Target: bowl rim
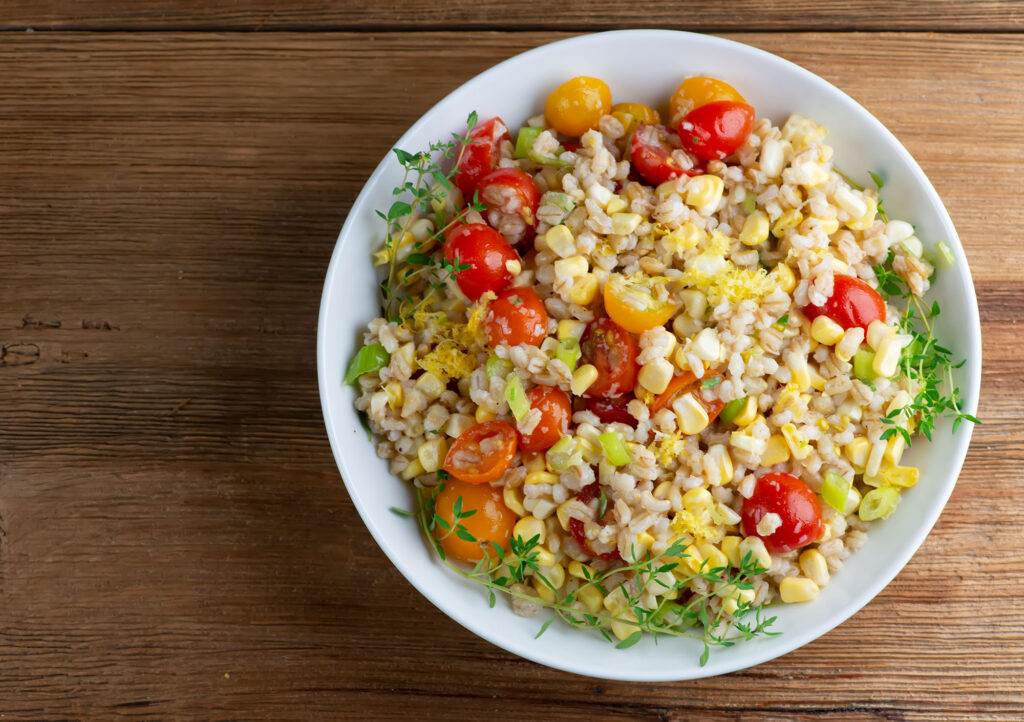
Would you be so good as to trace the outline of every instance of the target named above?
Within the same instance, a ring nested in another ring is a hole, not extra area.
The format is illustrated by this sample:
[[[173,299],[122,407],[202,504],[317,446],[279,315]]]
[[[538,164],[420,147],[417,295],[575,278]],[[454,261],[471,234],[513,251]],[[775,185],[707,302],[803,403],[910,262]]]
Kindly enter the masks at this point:
[[[539,647],[530,648],[498,634],[493,626],[456,615],[447,609],[431,588],[415,583],[415,574],[409,563],[373,522],[357,491],[345,481],[352,471],[342,453],[340,434],[329,401],[330,387],[341,380],[327,378],[326,336],[334,278],[338,271],[343,243],[354,211],[363,205],[386,170],[391,154],[389,150],[377,165],[353,203],[340,230],[325,277],[317,329],[318,384],[325,425],[335,461],[354,506],[379,547],[409,583],[443,613],[474,634],[507,651],[540,664],[579,675],[622,681],[658,682],[697,679],[745,669],[782,656],[828,633],[867,605],[902,571],[931,531],[949,499],[965,461],[974,424],[963,424],[953,438],[956,463],[945,472],[945,482],[935,495],[922,522],[914,532],[911,541],[896,555],[901,560],[887,572],[876,576],[824,623],[786,632],[768,645],[751,647],[749,654],[736,663],[712,660],[690,674],[668,668],[661,670],[650,669],[645,675],[623,673],[541,654]],[[867,124],[873,131],[887,136],[898,156],[897,161],[905,167],[930,204],[952,250],[967,303],[968,335],[965,345],[968,371],[961,386],[964,412],[976,416],[980,390],[982,353],[980,316],[973,281],[961,241],[940,196],[912,155],[884,124],[853,98],[820,76],[780,56],[740,42],[712,35],[673,30],[637,28],[576,35],[540,45],[509,57],[467,80],[435,103],[390,147],[402,147],[445,105],[467,92],[469,87],[486,81],[510,65],[552,50],[568,51],[609,38],[627,39],[633,42],[655,41],[676,42],[694,39],[721,45],[726,50],[785,65],[846,105],[846,109],[855,114],[857,124]]]

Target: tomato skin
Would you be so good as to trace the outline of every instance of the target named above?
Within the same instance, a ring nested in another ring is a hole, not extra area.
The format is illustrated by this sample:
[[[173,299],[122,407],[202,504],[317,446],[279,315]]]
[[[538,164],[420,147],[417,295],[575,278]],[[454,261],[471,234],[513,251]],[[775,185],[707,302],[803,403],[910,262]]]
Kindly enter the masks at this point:
[[[603,295],[606,314],[616,323],[630,332],[639,334],[654,327],[664,325],[674,314],[677,306],[670,300],[658,301],[641,289],[633,289],[640,284],[629,283],[623,276],[617,274],[611,276],[604,286]],[[645,303],[645,308],[638,307],[636,302]]]
[[[720,160],[734,153],[746,140],[752,130],[755,115],[753,107],[747,104],[730,101],[715,101],[695,109],[687,114],[679,124],[678,129],[683,148],[704,161]]]
[[[533,453],[546,451],[557,442],[568,429],[572,414],[572,405],[569,396],[558,387],[544,386],[535,386],[526,393],[531,408],[540,410],[541,420],[533,431],[526,435],[519,433],[519,448],[524,451]]]
[[[481,484],[495,480],[501,477],[511,464],[517,447],[517,431],[505,421],[493,420],[470,427],[459,436],[448,450],[443,465],[444,470],[457,479],[470,484]],[[481,443],[490,439],[488,451],[481,451]]]
[[[636,127],[630,141],[630,152],[631,166],[645,181],[656,186],[684,175],[697,175],[701,172],[698,167],[684,168],[671,154],[673,149],[668,141],[669,133],[664,126],[652,124],[643,124]]]
[[[476,189],[480,201],[486,204],[490,213],[497,212],[518,216],[531,231],[530,235],[532,239],[532,230],[536,225],[536,215],[540,199],[540,193],[531,176],[518,168],[499,168],[489,173],[480,180]]]
[[[670,100],[670,117],[675,124],[688,113],[697,108],[712,102],[721,101],[746,102],[743,96],[730,85],[716,78],[701,76],[695,76],[684,80],[673,94]]]
[[[569,521],[569,530],[583,552],[594,558],[609,561],[619,560],[622,558],[617,548],[605,553],[595,553],[586,537],[584,522],[578,519],[572,518]],[[584,487],[577,496],[578,500],[586,504],[600,496],[600,483],[596,481]],[[610,507],[606,512],[605,517],[599,521],[605,521],[611,512]]]
[[[639,369],[636,359],[639,352],[636,340],[631,334],[609,318],[603,317],[590,322],[581,339],[581,353],[586,362],[595,366],[598,372],[598,378],[584,393],[585,397],[610,398],[620,396],[633,390]]]
[[[622,423],[636,429],[637,419],[630,414],[627,409],[627,404],[635,398],[631,393],[620,396],[609,398],[586,398],[586,407],[599,418],[601,422],[606,424],[615,423]]]
[[[479,181],[496,167],[499,159],[499,147],[502,141],[510,141],[510,135],[507,127],[498,116],[475,125],[468,133],[469,142],[462,149],[454,179],[455,184],[461,190],[467,201],[471,199]]]
[[[596,126],[601,117],[611,110],[611,92],[606,83],[599,79],[586,76],[578,76],[567,81],[561,85],[547,97],[545,104],[545,116],[552,127],[560,133],[570,137],[580,137],[588,130]]]
[[[639,125],[646,124],[659,124],[661,121],[659,113],[654,109],[646,105],[638,103],[617,103],[611,107],[611,114],[622,123],[626,137]]]
[[[504,504],[502,488],[473,484],[449,479],[435,500],[434,511],[450,525],[455,523],[454,504],[461,498],[461,508],[464,513],[475,509],[475,513],[458,521],[478,542],[471,542],[461,538],[438,525],[432,533],[438,539],[447,556],[469,563],[479,562],[485,555],[492,556],[494,552],[490,542],[495,542],[504,549],[508,548],[517,516]],[[480,542],[487,542],[487,551],[481,546]]]
[[[664,392],[655,397],[649,406],[651,415],[664,408],[670,408],[677,399],[687,393],[692,392],[709,417],[709,424],[715,420],[725,406],[725,402],[718,399],[706,401],[701,393],[701,386],[711,378],[723,378],[721,373],[713,371],[706,372],[703,378],[698,380],[691,371],[687,371],[682,374],[672,378]]]
[[[884,322],[886,317],[885,303],[877,292],[861,279],[835,273],[833,281],[833,293],[822,306],[808,305],[802,309],[805,316],[812,322],[817,316],[824,315],[830,318],[845,329],[860,327],[866,331],[871,322],[878,320]]]
[[[758,478],[752,496],[743,502],[742,515],[742,525],[745,536],[757,536],[763,540],[767,549],[773,553],[785,553],[804,546],[820,538],[823,528],[821,506],[816,494],[803,482],[793,475],[782,472],[771,472]],[[757,533],[757,524],[768,513],[777,513],[783,522],[771,535],[763,536]]]
[[[447,233],[443,251],[445,259],[456,265],[469,264],[470,268],[455,272],[457,284],[466,296],[472,300],[476,300],[487,291],[498,292],[508,286],[512,279],[512,275],[505,266],[506,262],[519,259],[518,255],[509,243],[496,231],[485,224],[456,224]]]
[[[512,346],[523,344],[538,346],[547,334],[548,315],[536,291],[529,287],[512,287],[499,292],[496,299],[490,303],[485,321],[485,331],[488,343],[492,348],[500,344]]]

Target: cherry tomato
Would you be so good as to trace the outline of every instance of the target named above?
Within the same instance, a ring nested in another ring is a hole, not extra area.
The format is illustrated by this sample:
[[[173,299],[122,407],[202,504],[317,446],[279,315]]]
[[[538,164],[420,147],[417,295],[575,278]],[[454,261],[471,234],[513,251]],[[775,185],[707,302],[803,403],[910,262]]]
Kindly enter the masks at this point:
[[[545,115],[552,127],[560,133],[572,137],[580,137],[588,130],[596,126],[602,116],[609,113],[611,106],[611,93],[607,84],[600,79],[584,76],[580,76],[565,82],[549,95],[545,103]]]
[[[879,294],[864,281],[850,276],[835,274],[833,281],[833,293],[822,306],[808,305],[802,309],[805,316],[812,321],[819,315],[827,316],[845,329],[860,327],[866,331],[871,322],[876,320],[885,321],[886,315],[885,305]]]
[[[436,498],[434,512],[449,525],[448,530],[437,524],[432,534],[438,539],[447,556],[466,562],[473,563],[480,561],[486,553],[489,557],[494,554],[491,541],[507,550],[517,516],[504,504],[502,488],[467,483],[450,479]],[[477,540],[473,542],[458,537],[451,527],[456,523],[460,524]],[[474,512],[469,516],[460,517],[457,522],[454,507],[461,498],[461,513]]]
[[[587,409],[596,415],[602,423],[608,424],[613,423],[623,423],[636,429],[637,419],[630,414],[627,409],[628,403],[636,398],[631,394],[610,398],[587,398],[586,403]]]
[[[674,151],[680,154],[681,150],[677,147],[673,147],[670,141],[675,137],[661,125],[644,124],[635,127],[630,144],[630,156],[632,167],[643,179],[652,184],[658,185],[683,175],[696,175],[701,172],[696,163],[686,167],[673,155]]]
[[[463,293],[472,300],[476,300],[487,291],[497,292],[508,286],[513,277],[506,266],[507,261],[519,260],[517,253],[500,233],[485,224],[457,224],[447,232],[443,252],[446,259],[457,267],[468,263],[469,268],[455,271],[456,281]]]
[[[661,122],[659,113],[655,110],[646,105],[638,103],[616,103],[611,110],[611,114],[621,122],[627,136],[640,124],[657,124]]]
[[[605,284],[603,293],[605,309],[611,319],[626,330],[638,334],[655,327],[664,325],[672,316],[677,306],[668,296],[663,300],[656,299],[649,284],[631,281],[619,274],[611,276]]]
[[[687,114],[694,109],[712,102],[721,101],[729,101],[745,103],[745,99],[730,85],[718,79],[709,77],[697,76],[685,79],[673,94],[670,100],[670,118],[675,125]]]
[[[569,529],[583,552],[594,558],[609,561],[622,559],[617,547],[608,552],[602,553],[596,553],[590,545],[589,541],[586,537],[584,522],[578,519],[573,518],[569,519]],[[600,484],[596,481],[580,489],[577,499],[586,505],[600,496]],[[610,504],[604,515],[598,522],[603,523],[608,521],[611,513]]]
[[[454,178],[456,184],[468,201],[472,198],[473,193],[479,181],[496,167],[499,159],[499,147],[502,141],[510,140],[508,128],[499,117],[476,124],[468,133],[469,142],[462,148]]]
[[[459,435],[448,451],[442,468],[455,478],[470,484],[482,484],[500,478],[510,465],[517,448],[517,431],[505,421],[493,420],[472,426]]]
[[[555,444],[567,431],[572,413],[572,405],[569,397],[564,391],[557,387],[539,385],[532,388],[526,393],[531,409],[539,409],[542,419],[531,433],[519,436],[519,449],[528,452],[543,452]]]
[[[492,226],[499,229],[514,244],[532,239],[537,220],[536,215],[540,199],[540,193],[530,175],[520,169],[508,167],[496,169],[482,178],[477,185],[476,191],[480,200],[488,206],[487,218]]]
[[[546,335],[548,318],[544,305],[535,291],[528,287],[512,287],[498,293],[497,298],[490,303],[485,321],[485,330],[488,344],[492,347],[502,344],[511,346],[526,344],[538,346]]]
[[[753,107],[747,104],[731,101],[715,101],[699,107],[687,114],[679,124],[678,129],[683,148],[705,161],[720,160],[734,153],[746,140],[752,129],[755,115]]]
[[[586,363],[594,365],[598,372],[598,377],[583,395],[590,397],[610,398],[620,396],[633,390],[638,372],[637,356],[638,352],[637,342],[630,333],[609,318],[602,317],[590,322],[581,339],[581,354]]]
[[[752,496],[743,501],[742,524],[745,536],[758,536],[763,540],[767,549],[773,553],[785,553],[804,546],[820,538],[823,526],[820,502],[814,492],[803,482],[791,474],[780,472],[771,472],[758,478]],[[770,513],[777,514],[781,520],[780,526],[770,535],[758,534],[757,526],[763,517]]]
[[[682,374],[671,379],[668,386],[664,392],[655,397],[649,407],[652,415],[663,408],[670,408],[677,399],[687,393],[692,392],[709,417],[709,423],[713,422],[721,412],[725,405],[723,401],[716,399],[709,401],[705,400],[701,392],[704,384],[715,378],[722,379],[722,374],[714,371],[706,372],[703,378],[698,380],[691,371],[687,371]]]

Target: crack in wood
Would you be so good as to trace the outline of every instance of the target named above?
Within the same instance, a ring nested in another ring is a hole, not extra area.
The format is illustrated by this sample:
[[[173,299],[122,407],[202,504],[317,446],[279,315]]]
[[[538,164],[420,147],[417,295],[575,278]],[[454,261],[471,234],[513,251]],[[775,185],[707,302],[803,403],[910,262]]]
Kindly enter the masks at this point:
[[[19,329],[32,328],[61,328],[61,321],[56,319],[40,319],[36,318],[30,314],[26,314],[23,318]]]
[[[107,321],[91,320],[83,320],[81,323],[81,328],[89,330],[103,330],[107,331],[116,330],[120,330],[120,327]]]
[[[38,345],[33,343],[16,343],[14,344],[7,344],[0,347],[0,367],[30,365],[35,363],[39,360],[40,354],[40,350]]]

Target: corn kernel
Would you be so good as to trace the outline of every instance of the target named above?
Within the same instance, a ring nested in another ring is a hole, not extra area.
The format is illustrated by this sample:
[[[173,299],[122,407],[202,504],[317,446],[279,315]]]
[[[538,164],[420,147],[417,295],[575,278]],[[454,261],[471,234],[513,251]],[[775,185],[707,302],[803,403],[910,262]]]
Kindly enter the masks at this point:
[[[793,113],[786,121],[781,130],[783,140],[790,141],[796,150],[812,143],[822,143],[827,133],[826,129],[809,118]]]
[[[691,179],[687,186],[685,200],[686,204],[696,209],[706,215],[713,211],[721,199],[724,191],[724,182],[719,176],[704,174]]]
[[[581,321],[573,319],[567,319],[558,321],[557,332],[557,340],[565,340],[571,338],[580,339],[585,331],[587,324]]]
[[[582,396],[585,391],[598,379],[598,372],[595,366],[591,364],[586,364],[576,369],[573,373],[570,388],[572,392],[575,396]]]
[[[865,466],[864,475],[867,484],[869,477],[877,477],[879,473],[883,459],[886,446],[886,442],[879,442],[872,444]]]
[[[871,449],[871,445],[868,439],[863,436],[858,436],[851,440],[844,448],[844,454],[856,470],[863,471],[867,461],[868,455]]]
[[[409,342],[400,346],[397,353],[403,360],[409,368],[416,368],[415,357],[415,345],[413,342]]]
[[[684,549],[680,558],[681,564],[675,569],[678,570],[685,566],[691,571],[695,573],[699,572],[704,559],[700,552],[699,548],[694,544],[690,544]],[[682,573],[686,574],[685,569]]]
[[[554,503],[546,499],[534,499],[524,502],[524,506],[528,506],[531,501],[533,505],[532,512],[533,516],[541,520],[547,519],[557,508]]]
[[[525,481],[525,484],[529,485],[534,484],[544,484],[553,485],[559,483],[559,475],[545,471],[534,471],[527,474]]]
[[[786,263],[778,263],[769,274],[769,278],[785,293],[792,293],[796,285],[796,277],[791,268]]]
[[[844,332],[842,339],[835,346],[834,352],[839,359],[845,362],[849,362],[853,357],[859,348],[865,337],[864,329],[860,327],[852,327]]]
[[[811,368],[809,370],[811,388],[817,391],[823,391],[825,386],[826,381],[815,369]]]
[[[717,332],[711,328],[705,328],[698,333],[691,343],[688,351],[701,360],[709,364],[714,364],[718,362],[721,351],[721,344]]]
[[[881,341],[876,352],[872,365],[872,369],[876,375],[887,378],[893,376],[897,370],[902,349],[900,343],[893,337],[887,337]]]
[[[749,554],[752,561],[756,562],[758,566],[766,569],[770,569],[772,561],[771,556],[761,538],[754,536],[750,536],[743,538],[739,544],[739,554],[741,562]]]
[[[756,246],[766,241],[769,235],[770,226],[768,217],[763,210],[756,210],[746,218],[738,239],[746,246]]]
[[[569,504],[577,497],[573,497],[559,505],[556,510],[556,517],[560,526],[564,531],[568,531],[570,518],[569,513]]]
[[[620,587],[616,586],[604,597],[603,604],[604,608],[614,615],[618,615],[626,611],[628,607],[628,603],[626,598]]]
[[[818,219],[818,226],[824,234],[829,236],[837,232],[839,228],[839,223],[837,219],[833,218],[827,219]],[[834,264],[835,262],[837,259],[834,259]]]
[[[593,302],[596,297],[599,284],[596,276],[591,273],[586,273],[575,280],[569,294],[569,298],[571,302],[580,306],[587,306]]]
[[[726,568],[730,566],[728,558],[721,550],[712,544],[707,542],[703,542],[698,545],[698,549],[706,561],[705,567],[705,571],[722,568]]]
[[[885,233],[889,247],[909,238],[914,235],[914,229],[911,224],[901,220],[890,220],[885,227]]]
[[[389,382],[384,388],[384,390],[387,395],[387,403],[392,410],[398,410],[402,405],[404,394],[403,388],[401,384],[397,382]]]
[[[600,206],[605,209],[615,194],[609,189],[599,183],[595,182],[586,189],[586,195]]]
[[[734,598],[730,597],[723,600],[721,607],[724,614],[732,616],[738,609],[738,601]]]
[[[563,566],[557,562],[547,566],[542,570],[537,570],[535,575],[542,575],[556,590],[565,584],[565,570]]]
[[[686,289],[680,292],[678,296],[686,316],[692,319],[702,319],[707,309],[707,299],[704,293],[696,289]],[[679,319],[680,315],[675,318]]]
[[[820,587],[822,587],[828,584],[830,577],[826,560],[819,550],[813,549],[807,549],[800,554],[799,559],[799,566],[804,575]]]
[[[897,433],[889,438],[883,456],[884,461],[888,462],[888,465],[894,466],[898,465],[906,448],[906,441],[902,434]]]
[[[789,351],[785,356],[785,362],[792,375],[792,380],[797,390],[803,392],[810,388],[811,382],[807,360],[806,356],[796,351]]]
[[[803,436],[792,423],[787,423],[782,426],[780,430],[785,441],[793,458],[800,460],[807,458],[810,454],[812,450],[811,445],[805,440]]]
[[[603,606],[604,596],[596,586],[592,585],[587,585],[580,588],[577,592],[577,597],[584,605],[591,614],[597,614]]]
[[[706,410],[697,400],[691,391],[685,394],[674,402],[672,408],[676,414],[679,427],[685,435],[694,435],[700,433],[709,425],[710,421]]]
[[[610,624],[611,632],[621,641],[627,639],[640,628],[636,625],[618,621],[612,621]],[[636,617],[631,611],[621,615],[622,619],[626,619],[632,621],[637,621]]]
[[[605,208],[607,214],[613,216],[627,209],[629,203],[618,194],[613,194],[608,201]]]
[[[635,213],[619,212],[611,215],[612,225],[612,233],[616,235],[627,235],[634,232],[643,220],[642,216]]]
[[[704,477],[710,485],[718,486],[729,483],[734,473],[734,467],[731,456],[725,444],[713,444],[703,456],[702,462]]]
[[[882,321],[875,319],[868,327],[866,337],[867,343],[873,350],[877,350],[883,340],[894,335],[894,330]]]
[[[574,255],[554,262],[553,266],[556,277],[567,278],[578,278],[583,276],[588,273],[589,265],[587,258],[581,255]]]
[[[635,550],[638,558],[642,558],[656,541],[652,535],[646,532],[641,532],[637,537]]]
[[[429,473],[436,472],[441,466],[447,452],[447,441],[442,437],[437,437],[429,440],[420,445],[417,451],[417,456],[425,472]]]
[[[734,419],[733,422],[737,427],[742,428],[748,426],[756,420],[758,412],[757,399],[752,395],[747,397],[744,406]]]
[[[533,516],[527,516],[518,520],[513,527],[513,536],[519,538],[526,543],[535,537],[538,537],[538,544],[543,544],[546,539],[546,528],[543,521]]]
[[[696,487],[687,491],[682,497],[683,506],[688,511],[694,514],[697,514],[710,508],[713,504],[714,500],[707,488],[703,487]]]
[[[740,430],[732,432],[730,436],[730,444],[733,448],[746,453],[757,456],[763,453],[766,447],[766,440],[755,437]]]
[[[643,365],[640,369],[637,379],[642,386],[652,393],[657,394],[663,393],[667,388],[673,376],[673,366],[669,361],[663,358],[657,358]]]
[[[739,550],[739,545],[743,538],[729,535],[723,538],[720,544],[721,549],[728,559],[731,566],[738,567],[741,565],[741,558]]]
[[[834,199],[841,209],[845,211],[851,220],[856,220],[861,218],[867,211],[867,206],[863,200],[859,197],[846,185],[842,185],[837,188],[834,194]]]
[[[523,495],[521,489],[517,487],[506,486],[503,489],[503,499],[506,507],[519,517],[524,517],[527,513],[523,505]]]
[[[477,423],[483,423],[495,419],[496,415],[495,411],[484,406],[478,406],[475,412],[474,417]]]
[[[418,458],[413,458],[401,473],[401,479],[408,481],[424,473],[424,470],[422,465]]]
[[[659,483],[652,493],[655,498],[665,500],[663,499],[668,499],[674,486],[671,481],[664,481]]]
[[[783,213],[776,221],[772,228],[772,234],[778,238],[784,236],[787,231],[796,227],[802,222],[804,218],[801,212],[796,209],[790,209]]]
[[[782,171],[785,160],[783,146],[781,142],[773,138],[767,138],[762,145],[759,157],[759,162],[760,168],[768,178],[778,178]]]
[[[786,440],[780,435],[774,434],[769,437],[766,443],[765,451],[762,453],[761,462],[763,466],[773,466],[788,461],[790,457],[790,451]]]
[[[920,473],[918,468],[909,466],[894,466],[883,471],[883,477],[886,483],[892,486],[906,488],[913,486],[918,482]]]
[[[811,325],[810,336],[822,344],[829,346],[834,345],[841,340],[845,332],[844,328],[827,316],[821,315],[815,318]]]
[[[538,565],[542,567],[553,567],[557,561],[555,556],[548,548],[542,547],[537,547],[533,550],[536,554],[535,559]]]
[[[540,572],[538,571],[534,576],[532,580],[532,585],[538,597],[543,601],[549,603],[553,603],[556,598],[556,594],[539,576]]]
[[[779,584],[779,591],[781,599],[785,603],[797,603],[808,602],[816,600],[820,594],[820,590],[817,584],[810,579],[803,577],[785,577]]]
[[[875,220],[877,212],[877,200],[866,196],[864,199],[866,206],[865,214],[858,219],[854,219],[846,223],[847,227],[853,230],[866,230],[871,227]]]
[[[585,580],[592,580],[597,576],[596,571],[588,565],[572,559],[568,566],[568,572],[573,577]]]

